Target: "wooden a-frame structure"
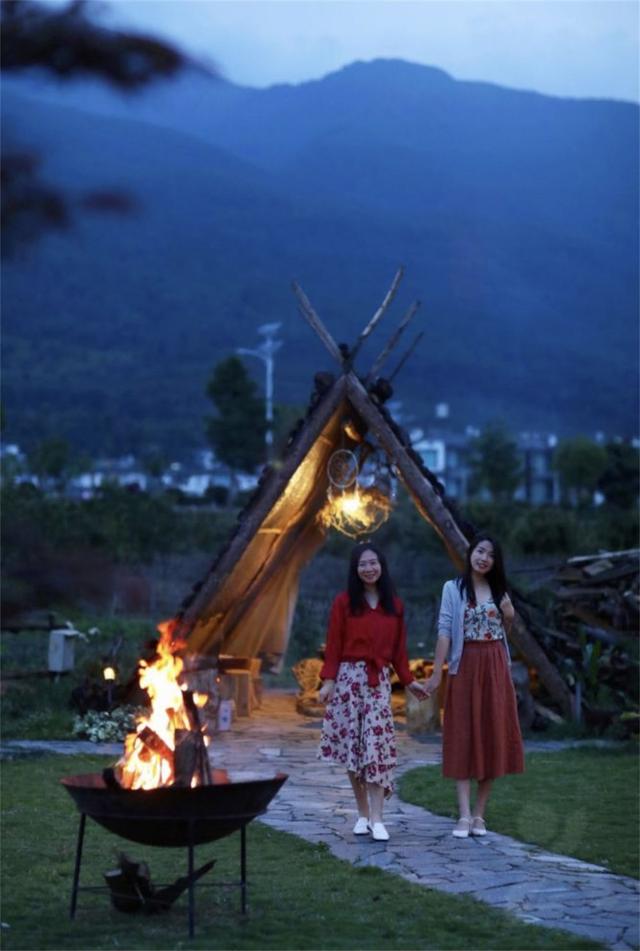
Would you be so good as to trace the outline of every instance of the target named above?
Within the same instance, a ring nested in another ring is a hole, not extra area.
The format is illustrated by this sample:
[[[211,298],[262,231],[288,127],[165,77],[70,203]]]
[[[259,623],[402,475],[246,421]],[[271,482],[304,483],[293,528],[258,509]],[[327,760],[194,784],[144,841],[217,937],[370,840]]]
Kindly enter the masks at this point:
[[[316,374],[316,386],[307,415],[290,437],[285,457],[278,465],[266,466],[254,495],[240,515],[236,529],[202,581],[195,586],[178,613],[175,635],[187,638],[190,653],[282,657],[286,649],[296,603],[300,571],[325,541],[325,532],[316,518],[326,502],[328,485],[327,464],[335,449],[355,447],[362,438],[373,439],[386,455],[421,514],[439,534],[454,565],[460,570],[469,543],[439,481],[425,466],[383,404],[392,391],[389,384],[419,340],[420,333],[387,381],[376,376],[418,309],[419,303],[412,304],[364,379],[352,369],[359,350],[384,315],[396,293],[403,272],[400,267],[383,302],[351,348],[337,344],[298,285],[292,284],[301,315],[308,321],[340,368],[340,375]],[[510,638],[529,666],[535,667],[549,693],[567,715],[572,708],[568,687],[518,617]]]

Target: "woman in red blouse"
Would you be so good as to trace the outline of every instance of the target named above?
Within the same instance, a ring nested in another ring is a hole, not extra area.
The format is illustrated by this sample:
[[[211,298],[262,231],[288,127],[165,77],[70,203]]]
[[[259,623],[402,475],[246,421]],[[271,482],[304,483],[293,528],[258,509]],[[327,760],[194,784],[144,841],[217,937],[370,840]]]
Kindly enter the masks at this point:
[[[346,766],[356,800],[359,817],[352,832],[357,835],[371,833],[375,840],[386,841],[390,837],[382,821],[384,800],[393,792],[393,772],[396,762],[395,733],[390,704],[389,666],[393,667],[401,682],[419,699],[425,699],[424,690],[415,680],[409,668],[403,603],[396,596],[384,556],[376,546],[366,543],[357,545],[351,556],[347,589],[336,597],[332,606],[327,636],[324,664],[320,675],[324,682],[319,692],[319,701],[327,703],[320,745],[319,758]]]

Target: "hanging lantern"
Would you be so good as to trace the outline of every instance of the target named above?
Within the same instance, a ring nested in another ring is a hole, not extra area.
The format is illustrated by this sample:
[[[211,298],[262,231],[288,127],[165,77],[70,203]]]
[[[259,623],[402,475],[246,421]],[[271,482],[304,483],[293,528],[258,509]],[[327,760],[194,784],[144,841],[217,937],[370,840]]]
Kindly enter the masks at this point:
[[[354,538],[375,532],[388,518],[393,506],[391,494],[382,490],[380,482],[375,473],[371,485],[363,486],[358,481],[359,468],[357,459],[353,453],[347,450],[338,450],[330,457],[327,469],[330,484],[327,493],[327,501],[318,515],[318,521],[325,528],[334,528],[349,537]]]

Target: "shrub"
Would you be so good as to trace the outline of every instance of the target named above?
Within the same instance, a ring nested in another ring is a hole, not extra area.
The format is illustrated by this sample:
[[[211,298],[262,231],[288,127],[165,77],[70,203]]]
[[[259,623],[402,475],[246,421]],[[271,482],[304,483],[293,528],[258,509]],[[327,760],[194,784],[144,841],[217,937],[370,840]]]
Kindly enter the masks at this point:
[[[135,730],[137,709],[133,707],[118,707],[110,711],[89,711],[83,716],[75,716],[73,723],[73,734],[79,737],[86,738],[95,743],[110,742],[122,742],[127,734]]]
[[[522,511],[514,522],[510,534],[510,542],[513,547],[524,554],[543,554],[570,553],[574,548],[577,530],[577,524],[574,512],[548,506],[533,508]]]

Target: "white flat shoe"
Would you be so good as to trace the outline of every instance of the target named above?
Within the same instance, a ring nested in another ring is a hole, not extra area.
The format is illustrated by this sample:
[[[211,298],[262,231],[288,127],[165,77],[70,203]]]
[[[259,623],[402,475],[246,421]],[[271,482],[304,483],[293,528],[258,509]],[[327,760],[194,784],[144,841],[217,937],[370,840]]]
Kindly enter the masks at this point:
[[[371,831],[367,817],[359,817],[353,828],[353,834],[358,835],[363,835],[367,834]]]
[[[466,838],[470,835],[471,819],[462,817],[458,821],[452,832],[452,835],[457,838]]]
[[[372,834],[373,839],[377,841],[388,841],[390,837],[388,832],[385,827],[383,823],[379,822],[375,822],[370,826]]]
[[[473,836],[485,836],[487,832],[485,821],[480,817],[474,817],[471,823],[470,834]]]

